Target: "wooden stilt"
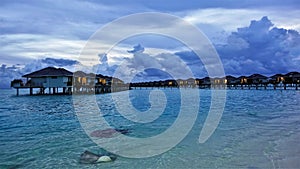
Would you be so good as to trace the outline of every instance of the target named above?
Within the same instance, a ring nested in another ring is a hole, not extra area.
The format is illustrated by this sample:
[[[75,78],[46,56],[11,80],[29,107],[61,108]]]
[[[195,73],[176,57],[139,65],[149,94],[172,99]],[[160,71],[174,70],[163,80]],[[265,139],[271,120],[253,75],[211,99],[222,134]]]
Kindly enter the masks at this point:
[[[34,88],[30,87],[30,95],[33,95],[33,89]]]

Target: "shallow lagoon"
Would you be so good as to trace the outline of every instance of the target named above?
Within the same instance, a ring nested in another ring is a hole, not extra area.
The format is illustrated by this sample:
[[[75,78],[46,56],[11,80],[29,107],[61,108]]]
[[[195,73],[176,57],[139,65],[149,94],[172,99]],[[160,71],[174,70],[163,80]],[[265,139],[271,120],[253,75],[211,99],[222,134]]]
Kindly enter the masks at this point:
[[[298,141],[300,137],[300,92],[293,90],[286,91],[274,90],[228,90],[226,106],[220,124],[212,136],[203,145],[198,142],[199,135],[210,106],[210,90],[185,89],[200,93],[200,110],[194,126],[187,136],[175,147],[163,154],[148,158],[138,159],[119,157],[115,162],[93,165],[79,164],[79,156],[85,149],[98,153],[102,152],[101,148],[93,142],[81,127],[73,107],[72,96],[15,96],[15,90],[0,90],[0,168],[111,168],[245,168],[249,169],[266,168],[297,168],[300,164],[299,158],[300,148]],[[131,123],[118,114],[111,99],[111,95],[121,95],[127,92],[99,95],[95,96],[105,119],[116,127],[124,127],[130,130],[127,136],[144,138],[164,132],[176,119],[180,105],[179,91],[175,89],[165,89],[167,103],[165,111],[155,122],[146,124]],[[139,110],[144,111],[149,108],[149,90],[130,90],[130,96],[133,106]],[[84,98],[89,96],[79,96]]]

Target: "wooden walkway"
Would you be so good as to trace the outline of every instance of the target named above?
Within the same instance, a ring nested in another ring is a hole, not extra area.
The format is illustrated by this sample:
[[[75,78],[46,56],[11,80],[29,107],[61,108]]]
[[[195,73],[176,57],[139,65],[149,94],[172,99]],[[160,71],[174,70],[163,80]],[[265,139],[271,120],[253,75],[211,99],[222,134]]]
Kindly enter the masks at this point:
[[[190,88],[209,89],[221,89],[240,90],[297,90],[300,88],[300,84],[299,83],[293,84],[274,84],[270,83],[258,84],[201,84],[181,85],[176,85],[178,84],[172,85],[163,85],[165,84],[159,85],[152,85],[156,83],[151,82],[151,83],[144,82],[142,83],[132,83],[130,84],[130,88],[135,89],[145,89],[162,88],[166,89],[179,88]]]

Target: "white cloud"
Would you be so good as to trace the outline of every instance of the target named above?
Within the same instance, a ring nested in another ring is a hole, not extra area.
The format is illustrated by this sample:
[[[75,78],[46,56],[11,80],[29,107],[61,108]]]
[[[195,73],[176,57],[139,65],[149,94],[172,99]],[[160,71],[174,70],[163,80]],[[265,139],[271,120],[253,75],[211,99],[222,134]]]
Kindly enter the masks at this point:
[[[125,58],[124,61],[119,66],[116,71],[114,75],[116,77],[118,77],[127,82],[131,82],[133,78],[139,74],[140,75],[145,75],[143,80],[158,80],[165,77],[165,73],[167,73],[171,75],[174,79],[178,79],[180,78],[185,79],[191,77],[192,77],[191,71],[190,70],[186,63],[176,55],[171,53],[160,53],[156,55],[149,54],[144,52],[135,52],[131,58]],[[155,78],[152,74],[151,79],[147,79],[147,69],[154,69],[159,70],[155,76],[157,76]]]
[[[300,9],[268,8],[246,9],[236,9],[214,8],[204,9],[194,10],[178,13],[179,15],[184,17],[185,20],[190,22],[196,25],[203,24],[214,25],[219,28],[221,28],[229,32],[235,31],[239,27],[243,27],[248,25],[250,20],[255,20],[259,19],[263,16],[268,16],[277,27],[281,27],[287,29],[294,29],[300,31],[300,18],[299,20],[300,13]]]
[[[8,56],[13,60],[15,64],[23,64],[18,62],[18,58],[22,58],[32,60],[36,59],[40,59],[48,57],[55,58],[76,59],[84,45],[86,41],[80,40],[70,40],[44,35],[20,34],[15,34],[11,35],[0,35],[1,43],[0,54],[3,57]],[[6,62],[1,64],[7,64]]]

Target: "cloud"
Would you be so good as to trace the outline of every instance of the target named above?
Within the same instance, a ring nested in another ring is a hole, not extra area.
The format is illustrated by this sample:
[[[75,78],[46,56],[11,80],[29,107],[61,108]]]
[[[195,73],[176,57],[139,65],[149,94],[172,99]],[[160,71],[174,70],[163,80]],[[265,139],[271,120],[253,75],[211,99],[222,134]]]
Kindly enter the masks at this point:
[[[276,27],[266,16],[257,21],[255,20],[251,21],[250,25],[246,27],[238,28],[236,32],[232,32],[227,39],[227,44],[217,46],[217,50],[221,57],[227,74],[244,74],[261,73],[266,74],[285,73],[291,71],[299,71],[299,60],[296,59],[300,56],[300,34],[296,31]]]
[[[292,71],[300,71],[299,63],[300,65],[300,37],[299,33],[295,30],[286,29],[277,27],[266,15],[259,20],[252,20],[248,26],[237,28],[237,30],[229,34],[224,44],[215,44],[217,50],[222,60],[226,74],[230,74],[238,76],[243,75],[249,75],[255,73],[260,73],[268,75],[279,73],[286,73]],[[132,68],[141,69],[143,66],[148,67],[154,65],[161,70],[165,70],[169,69],[180,72],[180,63],[184,62],[188,68],[192,70],[194,77],[204,77],[208,75],[205,68],[198,56],[192,51],[183,50],[185,51],[174,52],[174,54],[170,53],[161,53],[154,56],[148,54],[142,53],[134,55],[134,59],[129,61],[136,66],[131,66]],[[176,62],[174,58],[180,58],[180,62]],[[143,77],[144,77],[150,73],[142,73]],[[159,77],[164,77],[157,72]],[[152,73],[150,77],[154,77]]]
[[[8,65],[2,64],[0,68],[0,88],[9,88],[10,86],[10,84],[11,80],[15,78],[15,77],[19,77],[23,74],[22,73],[19,67],[16,65],[10,67],[6,66]]]
[[[173,77],[171,75],[164,71],[158,69],[150,68],[149,69],[145,69],[144,71],[139,73],[135,75],[132,81],[133,82],[144,82],[145,80],[148,81],[155,81],[168,79],[172,79]]]
[[[104,75],[111,76],[113,75],[117,67],[117,65],[112,65],[111,67],[108,63],[108,59],[107,54],[103,53],[105,54],[100,54],[98,55],[99,59],[99,64],[96,64],[92,66],[92,70],[91,71],[95,73]]]
[[[207,1],[191,0],[187,1],[183,4],[184,3],[177,3],[173,0],[165,0],[162,4],[160,0],[150,0],[152,1],[144,0],[129,0],[125,1],[121,0],[116,0],[114,1],[107,1],[106,4],[116,4],[114,3],[121,5],[121,6],[130,4],[131,6],[134,5],[139,5],[138,7],[142,7],[140,5],[143,4],[143,7],[146,8],[154,9],[158,11],[165,11],[169,12],[186,10],[189,9],[193,9],[214,8],[221,7],[230,9],[241,8],[262,8],[267,6],[268,7],[288,7],[292,8],[299,9],[299,5],[297,0],[287,0],[283,1],[277,0],[263,0],[265,1],[257,0],[246,1],[232,0],[211,0]]]
[[[291,6],[287,6],[283,4],[281,5],[283,6],[271,7],[272,5],[259,8],[250,8],[248,5],[248,8],[233,8],[219,7],[203,9],[190,10],[178,12],[177,14],[182,17],[187,21],[198,26],[200,28],[206,33],[213,35],[213,32],[220,32],[220,28],[228,32],[235,31],[237,27],[244,27],[248,25],[249,20],[255,19],[259,19],[263,16],[268,16],[273,19],[272,22],[279,27],[287,29],[294,29],[300,31],[300,26],[298,17],[296,17],[300,15],[300,9]]]
[[[144,47],[143,47],[139,44],[133,47],[135,49],[131,50],[128,50],[128,53],[143,53],[144,51]]]
[[[287,29],[294,29],[300,31],[299,17],[300,13],[299,8],[299,4],[296,0],[277,1],[269,0],[261,2],[257,0],[242,2],[216,0],[201,2],[194,0],[181,4],[168,0],[163,4],[156,0],[154,2],[131,0],[127,2],[119,0],[105,3],[93,0],[84,1],[78,0],[47,1],[49,0],[37,1],[32,0],[24,1],[9,1],[5,0],[1,1],[0,12],[0,37],[1,41],[0,56],[0,62],[4,64],[11,65],[15,64],[19,61],[28,63],[34,59],[42,59],[38,57],[54,57],[72,59],[78,55],[85,42],[93,33],[106,24],[122,16],[139,12],[147,12],[152,11],[167,12],[184,18],[199,27],[211,39],[214,44],[223,43],[226,38],[231,31],[235,31],[236,27],[245,27],[250,19],[258,19],[262,16],[266,15],[273,19],[272,22],[279,27]],[[152,45],[153,48],[171,48],[177,45],[164,40],[158,41],[149,37],[147,47]],[[168,22],[157,20],[160,25],[174,26]],[[146,42],[140,41],[129,43],[129,46],[138,43],[146,44]],[[116,34],[123,31],[119,25],[116,28]],[[132,22],[141,23],[145,23],[144,18]],[[111,38],[103,38],[109,42]]]
[[[25,64],[16,69],[12,66],[3,68],[1,77],[15,77],[26,71],[32,71],[48,65],[61,66],[72,68],[74,63],[79,60],[78,66],[85,70],[91,70],[90,67],[83,66],[82,60],[86,59],[88,63],[95,64],[98,58],[94,53],[103,53],[112,47],[109,42],[115,34],[108,34],[102,37],[104,39],[103,43],[95,45],[95,48],[82,58],[77,58],[88,37],[102,26],[121,16],[138,12],[156,11],[165,12],[177,15],[194,24],[204,32],[216,46],[225,67],[226,73],[237,74],[265,73],[285,72],[291,70],[299,70],[299,34],[300,28],[299,19],[300,11],[298,2],[294,0],[278,1],[269,0],[265,1],[254,0],[245,2],[214,0],[200,3],[194,0],[182,4],[167,0],[163,5],[157,0],[153,2],[131,0],[127,2],[119,0],[102,3],[94,0],[82,1],[78,0],[46,1],[36,1],[32,0],[15,2],[3,0],[0,7],[0,37],[1,41],[0,56],[0,63],[10,65]],[[184,75],[183,69],[189,66],[195,76],[204,77],[206,72],[201,62],[194,53],[185,49],[180,49],[181,44],[170,38],[152,36],[138,36],[128,41],[124,40],[126,48],[122,48],[122,52],[99,56],[99,63],[92,68],[95,72],[110,75],[115,73],[120,64],[124,67],[123,76],[141,73],[143,78],[150,77],[155,78],[156,73],[158,78],[167,77],[155,69],[165,71],[170,70],[179,76]],[[136,23],[146,23],[142,29],[147,29],[154,25],[143,18],[129,22],[127,28],[132,29]],[[176,27],[176,23],[169,22],[159,19],[154,21],[162,27]],[[123,25],[118,25],[114,28],[116,33],[126,32]],[[134,46],[133,50],[126,51],[136,43],[146,44],[146,49],[140,45]],[[186,31],[185,36],[194,36]],[[7,71],[15,72],[8,76]],[[249,26],[249,20],[255,20]],[[269,16],[261,19],[261,16]],[[167,53],[161,50],[168,50]],[[268,18],[273,18],[271,22]],[[93,57],[97,58],[91,61]]]
[[[87,39],[92,33],[96,31],[99,26],[119,16],[126,10],[120,10],[117,4],[108,6],[101,3],[75,0],[73,1],[68,0],[58,1],[36,1],[30,0],[28,1],[8,2],[0,7],[1,12],[0,19],[1,25],[0,23],[1,34],[39,34],[69,37],[78,37],[82,39]]]
[[[251,21],[249,26],[239,28],[235,31],[229,34],[229,36],[225,38],[224,44],[215,44],[218,52],[222,60],[227,74],[240,75],[244,75],[256,73],[268,74],[283,73],[291,71],[299,70],[298,66],[299,62],[299,33],[294,30],[290,30],[276,27],[268,17],[263,17],[259,20],[255,20]],[[192,51],[185,50],[177,52],[162,52],[153,54],[146,49],[140,44],[133,47],[133,50],[129,50],[128,53],[133,55],[130,57],[123,57],[123,61],[119,62],[120,65],[109,66],[108,63],[107,55],[99,55],[100,59],[100,63],[94,67],[97,73],[106,73],[109,75],[114,75],[122,79],[129,81],[135,76],[136,76],[135,80],[155,80],[164,79],[167,77],[165,73],[171,72],[177,78],[189,78],[186,74],[186,69],[191,69],[194,77],[203,77],[208,75],[205,68],[198,56]],[[114,71],[119,70],[117,73]]]
[[[191,51],[184,50],[186,51],[175,52],[174,55],[179,56],[180,60],[181,58],[183,62],[184,61],[191,70],[195,78],[200,78],[204,77],[208,75],[204,65],[203,64],[199,57],[195,52]]]
[[[124,60],[117,68],[113,76],[120,78],[126,82],[131,82],[132,80],[147,81],[166,79],[171,77],[175,79],[192,77],[193,76],[190,72],[190,70],[186,62],[177,55],[170,53],[161,53],[152,55],[152,54],[141,52],[145,50],[144,49],[141,44],[134,47],[134,52],[130,52],[133,56],[129,58],[124,58]]]
[[[143,10],[142,6],[133,11],[126,7],[127,5],[121,6],[117,3],[106,5],[105,3],[92,1],[71,0],[53,1],[39,1],[29,0],[16,2],[8,1],[1,1],[0,10],[0,37],[1,41],[0,56],[0,63],[9,65],[13,65],[19,63],[28,63],[35,59],[41,59],[46,57],[71,59],[77,56],[89,37],[102,26],[121,16],[132,13],[135,11]]]
[[[23,65],[16,65],[8,66],[4,64],[1,65],[0,70],[0,77],[1,79],[0,84],[0,88],[9,88],[10,86],[10,82],[14,79],[20,79],[25,74],[30,73],[34,71],[39,70],[43,68],[51,66],[54,67],[63,67],[71,71],[74,71],[76,66],[82,66],[79,62],[75,60],[65,59],[46,58],[44,59],[35,60],[27,64]]]
[[[79,64],[79,62],[75,60],[63,59],[62,59],[47,58],[43,59],[42,58],[42,63],[44,63],[50,65],[63,67],[64,66],[73,66],[77,64]]]
[[[0,54],[1,58],[0,61],[3,64],[11,65],[16,64],[28,63],[32,61],[49,57],[52,58],[60,58],[71,59],[75,58],[79,54],[81,49],[84,45],[85,41],[73,39],[74,40],[60,38],[56,38],[51,36],[43,35],[19,34],[15,34],[13,35],[0,35],[1,43]]]

